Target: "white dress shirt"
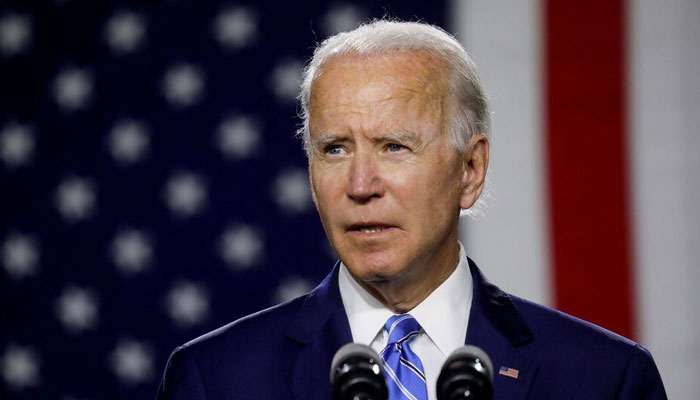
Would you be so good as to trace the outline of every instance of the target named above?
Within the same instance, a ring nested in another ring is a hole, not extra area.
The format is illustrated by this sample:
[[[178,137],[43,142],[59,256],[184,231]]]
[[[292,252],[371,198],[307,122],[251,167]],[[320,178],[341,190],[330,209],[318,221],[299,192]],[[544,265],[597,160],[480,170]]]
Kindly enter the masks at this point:
[[[472,298],[472,280],[464,248],[460,242],[460,251],[458,265],[450,276],[424,300],[409,312],[423,328],[423,332],[410,342],[410,348],[420,357],[425,372],[429,400],[436,400],[436,382],[443,363],[451,352],[465,343],[467,327]],[[379,353],[386,345],[388,338],[387,333],[383,328],[386,321],[394,314],[364,289],[350,274],[345,265],[341,263],[339,274],[339,288],[354,342],[368,345]]]

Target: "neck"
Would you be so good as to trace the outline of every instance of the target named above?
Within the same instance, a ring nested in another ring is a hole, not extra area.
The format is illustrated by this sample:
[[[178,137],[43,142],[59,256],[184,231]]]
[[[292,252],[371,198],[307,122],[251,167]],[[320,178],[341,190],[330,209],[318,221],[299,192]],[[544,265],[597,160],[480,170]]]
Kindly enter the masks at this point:
[[[416,271],[393,279],[377,281],[368,281],[356,280],[363,288],[387,308],[396,314],[406,313],[414,308],[424,300],[452,274],[459,262],[459,245],[455,241],[455,246],[450,248],[442,257],[432,257],[433,265],[427,265],[422,268],[409,268],[410,271]],[[422,262],[426,264],[430,262]]]

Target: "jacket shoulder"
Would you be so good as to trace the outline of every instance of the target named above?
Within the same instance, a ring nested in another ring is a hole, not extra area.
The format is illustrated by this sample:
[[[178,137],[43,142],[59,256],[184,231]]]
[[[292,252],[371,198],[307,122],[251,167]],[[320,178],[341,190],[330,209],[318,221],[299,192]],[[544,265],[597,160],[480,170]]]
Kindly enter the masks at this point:
[[[288,357],[299,346],[285,336],[307,295],[244,317],[203,335],[175,349],[170,357],[160,384],[158,395],[158,400],[181,399],[213,399],[226,398],[235,391],[242,398],[255,398],[261,395],[265,398],[288,398],[289,394],[283,367]]]
[[[562,312],[511,295],[512,300],[533,333],[534,339],[526,350],[531,358],[538,360],[540,373],[543,382],[567,381],[567,387],[579,387],[582,382],[596,382],[596,385],[588,385],[585,390],[590,399],[607,393],[615,393],[617,399],[665,399],[666,395],[660,375],[650,352],[640,344],[604,328]],[[542,398],[546,398],[557,390],[555,386],[545,385],[546,389],[535,386],[532,390]],[[566,378],[562,378],[562,372],[566,374]],[[555,397],[565,393],[556,393]]]
[[[305,295],[285,303],[274,306],[243,317],[194,339],[181,346],[192,352],[196,358],[215,356],[223,352],[236,354],[240,355],[246,351],[252,351],[251,346],[264,342],[267,348],[274,343],[279,342],[285,339],[286,333],[296,316],[307,295]],[[255,350],[259,354],[260,350]]]
[[[587,343],[605,348],[611,351],[627,351],[639,345],[631,340],[595,324],[549,307],[526,300],[513,295],[509,295],[517,308],[526,321],[538,341],[544,341],[549,345],[553,345],[559,342],[577,346]]]

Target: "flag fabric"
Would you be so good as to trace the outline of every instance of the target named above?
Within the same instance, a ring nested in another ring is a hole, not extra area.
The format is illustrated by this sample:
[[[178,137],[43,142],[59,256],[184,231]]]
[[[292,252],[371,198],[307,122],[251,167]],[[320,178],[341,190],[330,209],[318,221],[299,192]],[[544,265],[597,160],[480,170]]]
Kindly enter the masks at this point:
[[[491,280],[508,292],[549,305],[632,338],[652,350],[670,399],[696,399],[700,393],[700,385],[693,375],[700,365],[700,314],[700,292],[695,288],[700,280],[700,213],[696,205],[700,195],[700,137],[695,130],[700,123],[700,32],[695,21],[700,20],[700,3],[690,0],[659,3],[652,0],[491,2],[454,0],[450,29],[461,39],[479,67],[492,104],[494,124],[489,178],[493,192],[491,206],[479,220],[464,219],[462,234],[468,252]]]
[[[305,159],[294,133],[298,126],[296,97],[301,67],[316,42],[337,31],[350,29],[363,19],[387,15],[435,23],[456,34],[474,57],[492,101],[494,124],[490,170],[491,204],[482,217],[462,219],[462,241],[489,278],[508,292],[558,308],[640,341],[654,354],[671,399],[696,399],[700,386],[691,374],[700,367],[700,295],[696,288],[700,278],[700,216],[696,204],[700,196],[700,112],[699,4],[695,0],[563,1],[358,1],[225,1],[97,2],[59,0],[40,3],[17,2],[0,6],[0,350],[0,398],[152,398],[169,353],[176,346],[229,321],[305,292],[327,273],[334,260],[309,195]]]
[[[316,43],[331,34],[354,28],[360,20],[388,15],[444,25],[444,2],[390,1],[381,4],[371,1],[200,1],[182,0],[143,2],[67,0],[63,1],[3,3],[0,7],[0,283],[0,399],[54,398],[59,399],[152,399],[169,354],[177,346],[233,320],[309,291],[327,274],[335,261],[313,206],[306,176],[306,160],[295,132],[299,125],[296,99],[301,69]]]

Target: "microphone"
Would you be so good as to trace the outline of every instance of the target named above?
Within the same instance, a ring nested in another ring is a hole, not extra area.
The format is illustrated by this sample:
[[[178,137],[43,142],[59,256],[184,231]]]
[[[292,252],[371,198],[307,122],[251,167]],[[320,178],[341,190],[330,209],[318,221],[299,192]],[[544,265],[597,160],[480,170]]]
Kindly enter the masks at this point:
[[[459,348],[452,352],[443,365],[437,381],[436,391],[438,400],[492,400],[492,387],[493,371],[492,362],[484,351],[475,346],[468,345]]]
[[[330,379],[332,386],[332,400],[388,400],[388,393],[383,370],[383,362],[376,352],[368,346],[357,343],[348,343],[339,349],[334,356],[331,364]]]

